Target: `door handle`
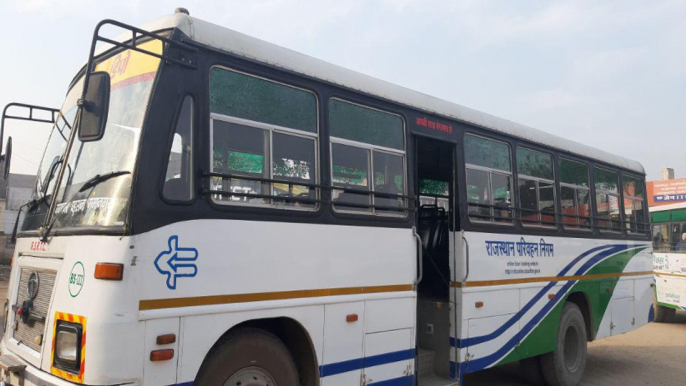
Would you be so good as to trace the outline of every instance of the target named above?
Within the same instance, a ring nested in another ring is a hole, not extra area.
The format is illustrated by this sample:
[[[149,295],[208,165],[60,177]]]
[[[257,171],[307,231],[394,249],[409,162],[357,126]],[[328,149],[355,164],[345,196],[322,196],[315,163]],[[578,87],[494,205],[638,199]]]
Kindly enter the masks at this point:
[[[418,260],[418,265],[417,276],[414,285],[416,290],[418,284],[423,280],[423,247],[421,238],[417,232],[416,227],[413,227],[412,230],[414,236],[417,242]]]
[[[470,262],[469,245],[467,240],[464,236],[464,234],[463,233],[462,238],[465,244],[465,252],[466,270],[465,275],[462,281],[464,285],[467,280],[469,276],[470,266],[469,264]]]

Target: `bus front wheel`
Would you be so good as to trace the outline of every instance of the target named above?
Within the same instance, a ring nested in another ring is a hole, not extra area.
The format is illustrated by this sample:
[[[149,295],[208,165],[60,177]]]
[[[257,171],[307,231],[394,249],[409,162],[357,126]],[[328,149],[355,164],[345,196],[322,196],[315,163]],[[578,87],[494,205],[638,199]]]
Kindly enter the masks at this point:
[[[575,386],[579,384],[584,374],[587,356],[587,338],[586,326],[583,315],[579,307],[575,304],[571,302],[566,302],[561,315],[557,338],[557,347],[555,351],[551,353],[545,354],[540,357],[541,367],[545,380],[549,386]]]
[[[205,386],[300,386],[299,377],[295,362],[283,342],[276,336],[266,331],[258,329],[245,329],[230,335],[225,341],[204,363],[193,385]]]
[[[672,319],[675,314],[675,309],[670,308],[658,305],[657,303],[654,303],[654,321],[660,323],[667,322]]]

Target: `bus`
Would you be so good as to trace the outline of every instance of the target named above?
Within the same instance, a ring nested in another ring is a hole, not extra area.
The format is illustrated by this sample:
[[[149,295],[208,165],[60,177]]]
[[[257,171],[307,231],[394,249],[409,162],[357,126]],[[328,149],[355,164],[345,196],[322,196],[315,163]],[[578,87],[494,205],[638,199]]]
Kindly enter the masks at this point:
[[[654,260],[655,284],[655,309],[654,318],[656,322],[667,322],[673,318],[677,310],[686,311],[686,202],[649,207],[651,220]]]
[[[40,166],[33,200],[26,205],[24,220],[18,226],[5,314],[0,364],[7,383],[30,385],[86,385],[435,386],[465,384],[465,375],[518,360],[533,384],[575,386],[584,375],[588,342],[633,330],[650,321],[653,295],[652,255],[645,199],[645,172],[638,162],[378,80],[195,18],[181,10],[139,28],[108,19],[96,26],[87,63],[76,73],[57,115]],[[101,31],[124,31],[115,39]]]

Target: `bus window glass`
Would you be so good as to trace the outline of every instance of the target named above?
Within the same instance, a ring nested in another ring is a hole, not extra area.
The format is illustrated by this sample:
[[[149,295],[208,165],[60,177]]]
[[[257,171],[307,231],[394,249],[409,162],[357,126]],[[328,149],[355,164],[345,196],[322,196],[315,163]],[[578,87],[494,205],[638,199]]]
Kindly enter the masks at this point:
[[[292,200],[286,199],[277,201],[287,206],[310,207],[314,206],[314,202],[306,200],[316,200],[314,189],[309,186],[314,184],[313,173],[315,162],[315,155],[314,140],[310,138],[282,134],[274,132],[272,136],[273,145],[272,166],[272,174],[275,180],[279,180],[307,184],[306,185],[279,183],[274,182],[272,195],[279,197],[297,197],[305,200]]]
[[[390,114],[377,110],[361,106],[336,99],[329,100],[329,127],[331,136],[392,149],[404,151],[404,131],[402,118],[396,115]]]
[[[495,141],[481,137],[472,135],[465,135],[465,159],[467,164],[477,165],[493,169],[510,172],[511,171],[510,154],[510,150],[508,145],[502,142]]]
[[[623,176],[623,189],[626,224],[627,228],[630,232],[646,232],[646,220],[644,202],[644,187],[643,180],[639,178],[627,176]]]
[[[669,228],[667,224],[657,224],[653,226],[652,231],[653,249],[656,251],[670,251],[669,234]]]
[[[213,172],[238,176],[246,176],[256,178],[269,178],[265,173],[265,160],[265,144],[268,138],[267,131],[232,123],[215,120],[213,124]],[[222,202],[266,203],[264,198],[248,196],[267,194],[266,187],[263,182],[248,179],[232,178],[224,179],[214,177],[212,190],[219,190],[234,193],[236,195],[215,195],[214,200]]]
[[[583,228],[590,229],[591,223],[590,200],[590,191],[587,189],[576,189],[577,197],[577,202],[579,225]]]
[[[521,179],[520,177],[519,184],[519,197],[522,214],[521,218],[521,222],[530,224],[538,222],[537,205],[537,201],[536,182],[531,180]]]
[[[541,213],[541,225],[555,226],[555,199],[554,184],[552,181],[548,182],[544,181],[539,181],[539,209]]]
[[[370,190],[368,169],[369,167],[369,150],[359,148],[335,143],[332,143],[332,156],[333,186],[346,189],[334,189],[332,192],[333,200],[337,207],[347,210],[364,211],[371,212],[371,202],[369,193],[363,192]]]
[[[553,166],[553,160],[551,155],[521,147],[518,147],[516,152],[517,158],[518,186],[521,209],[521,220],[524,225],[531,225],[555,226],[555,200]]]
[[[189,95],[184,99],[176,126],[169,157],[163,190],[163,195],[170,200],[186,201],[193,198],[192,161],[192,114],[193,100]]]
[[[210,73],[210,107],[212,112],[228,116],[290,128],[315,133],[317,132],[317,118],[316,97],[310,92],[267,80],[214,66]]]
[[[405,214],[405,202],[401,196],[405,194],[405,155],[404,124],[402,118],[396,115],[332,98],[328,105],[329,128],[331,133],[332,171],[333,186],[345,189],[333,189],[334,209],[383,215],[396,214]]]
[[[617,173],[609,171],[595,167],[595,184],[596,190],[600,190],[614,193],[618,193],[618,178]]]
[[[498,173],[492,173],[491,178],[493,193],[494,220],[497,222],[503,222],[507,223],[511,222],[512,214],[512,203],[511,199],[512,195],[511,176]]]
[[[317,101],[315,95],[308,91],[272,81],[215,66],[210,72],[210,104],[212,116],[212,172],[225,175],[212,177],[213,200],[222,204],[241,204],[268,205],[275,208],[290,209],[317,209],[318,190],[313,186],[318,182],[316,153],[317,141]]]
[[[469,214],[471,218],[478,220],[483,220],[487,221],[491,219],[490,192],[490,185],[489,183],[490,175],[487,171],[466,169],[467,191],[469,206]]]
[[[487,221],[503,223],[511,223],[512,213],[512,182],[510,149],[509,144],[469,134],[464,136],[464,151],[466,163],[466,172],[468,211],[470,218],[475,221]]]
[[[686,223],[672,223],[670,231],[671,236],[670,243],[670,250],[676,252],[686,252]]]
[[[599,218],[597,224],[602,229],[608,229],[616,231],[621,230],[621,221],[619,204],[618,183],[618,173],[596,167],[594,168],[596,197],[596,210]]]
[[[385,194],[397,195],[404,191],[404,184],[403,161],[402,157],[388,153],[375,151],[373,154],[374,176],[374,192]],[[402,207],[402,199],[395,197],[385,197],[381,195],[377,195],[375,199],[375,205],[389,207],[384,209],[378,209],[382,211],[398,212]]]
[[[589,180],[588,167],[583,163],[560,157],[559,162],[560,178],[562,201],[562,209],[563,225],[567,228],[572,228],[590,230],[589,186],[590,186]]]
[[[553,173],[553,164],[551,155],[519,147],[517,149],[517,162],[518,174],[533,177],[550,180],[554,180]]]

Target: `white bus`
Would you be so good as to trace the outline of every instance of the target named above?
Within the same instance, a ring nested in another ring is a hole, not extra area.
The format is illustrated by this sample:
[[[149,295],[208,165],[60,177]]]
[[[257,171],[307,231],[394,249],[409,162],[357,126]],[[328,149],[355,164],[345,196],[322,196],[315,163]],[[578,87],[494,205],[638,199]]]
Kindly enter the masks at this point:
[[[656,322],[666,322],[673,318],[677,310],[686,310],[686,203],[679,203],[669,205],[650,207],[653,243],[655,280],[656,284],[655,291],[655,313],[654,318]]]
[[[181,10],[140,29],[104,20],[95,31],[88,64],[74,77],[42,159],[35,195],[18,230],[8,297],[0,366],[8,383],[31,385],[88,385],[435,386],[461,383],[465,374],[520,360],[532,382],[576,386],[584,375],[587,341],[627,332],[648,323],[652,305],[652,257],[644,194],[644,168],[636,162],[360,74],[191,17]],[[117,40],[99,34],[103,25],[126,30]],[[116,45],[97,50],[97,42]]]

